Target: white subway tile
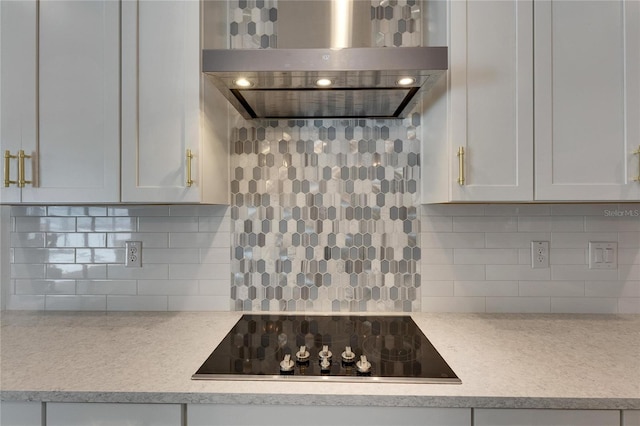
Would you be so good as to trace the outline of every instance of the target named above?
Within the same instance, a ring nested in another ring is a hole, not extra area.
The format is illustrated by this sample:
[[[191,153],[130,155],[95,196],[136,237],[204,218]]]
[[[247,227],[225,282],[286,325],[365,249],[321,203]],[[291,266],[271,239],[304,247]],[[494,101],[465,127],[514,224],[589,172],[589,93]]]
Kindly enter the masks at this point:
[[[640,248],[640,232],[625,232],[618,234],[618,248]]]
[[[35,233],[11,233],[11,240],[10,245],[14,248],[23,248],[30,247],[34,248],[39,247],[45,247],[45,233],[37,232]]]
[[[485,280],[485,265],[426,265],[422,264],[422,276],[435,281],[458,280]]]
[[[421,220],[421,232],[453,232],[453,218],[445,216],[424,216]]]
[[[6,297],[7,297],[6,308],[8,310],[45,310],[45,295],[21,295],[7,294]]]
[[[594,232],[576,233],[553,232],[551,236],[551,246],[554,248],[578,248],[587,249],[589,241],[616,242],[617,240],[617,233],[613,232],[609,233],[598,233]]]
[[[485,297],[422,297],[421,303],[423,312],[485,312]]]
[[[550,232],[552,229],[552,225],[551,218],[547,216],[539,216],[535,217],[527,216],[521,216],[517,218],[518,222],[517,231],[520,232]]]
[[[46,294],[76,294],[76,284],[75,280],[31,280],[19,279],[15,281],[15,294],[43,295]]]
[[[618,264],[618,280],[640,280],[640,265],[636,264],[632,265],[622,264]]]
[[[518,264],[518,253],[517,249],[474,249],[456,248],[454,251],[454,264]]]
[[[483,248],[485,245],[485,237],[484,233],[435,233],[425,232],[420,234],[420,244],[422,249],[470,248]]]
[[[147,216],[169,216],[169,206],[112,206],[108,208],[107,216],[126,216],[130,217]]]
[[[486,205],[482,204],[430,204],[430,205],[421,205],[421,214],[429,216],[483,216],[485,213],[485,209]]]
[[[16,232],[36,232],[40,231],[49,232],[72,232],[76,231],[76,218],[72,217],[16,217]]]
[[[563,265],[583,265],[588,264],[587,255],[588,250],[582,249],[571,249],[555,248],[551,247],[549,257],[550,264]]]
[[[200,249],[200,263],[229,263],[231,260],[230,251],[230,247],[224,248],[206,248]]]
[[[110,279],[169,279],[169,271],[168,273],[169,266],[165,264],[145,264],[140,268],[127,268],[123,265],[119,264],[111,264],[107,266],[107,277]]]
[[[454,281],[432,281],[423,279],[420,288],[422,297],[450,297],[454,296]]]
[[[620,314],[640,314],[640,298],[622,298],[618,300],[618,309]]]
[[[107,208],[99,206],[86,206],[88,207],[80,206],[47,206],[47,215],[50,216],[106,216],[107,212]]]
[[[550,241],[551,237],[551,233],[545,233],[541,232],[529,233],[521,232],[523,233],[487,233],[485,237],[487,248],[530,248],[531,241]]]
[[[46,266],[46,278],[51,279],[99,279],[107,277],[107,269],[106,265],[76,264],[50,264]]]
[[[618,298],[575,298],[551,297],[551,313],[578,313],[585,314],[589,313],[594,314],[611,314],[618,313]]]
[[[640,248],[635,248],[631,249],[625,248],[618,248],[618,264],[640,264]]]
[[[589,281],[585,282],[585,295],[588,297],[640,297],[640,280],[636,281]]]
[[[142,262],[146,264],[192,264],[200,262],[200,254],[199,249],[190,249],[186,248],[178,249],[168,249],[146,248],[143,244],[142,258]]]
[[[82,294],[97,295],[133,295],[137,294],[137,286],[135,280],[79,280],[77,283],[77,288],[76,293],[80,295]]]
[[[551,211],[550,205],[542,204],[490,204],[485,207],[485,215],[488,216],[548,216]]]
[[[231,232],[232,229],[231,224],[231,219],[227,216],[213,216],[209,217],[198,217],[198,232]]]
[[[14,263],[29,263],[33,264],[42,263],[73,263],[75,260],[75,249],[64,249],[54,248],[50,249],[46,248],[14,248]]]
[[[584,216],[553,216],[551,219],[551,228],[552,232],[585,232],[585,220]]]
[[[529,265],[486,265],[486,279],[499,281],[504,280],[527,280],[532,281],[545,280],[549,280],[551,275],[549,268],[534,269]]]
[[[518,296],[518,281],[454,281],[454,295],[457,297],[461,296],[465,297],[482,296]]]
[[[550,297],[486,297],[486,312],[501,313],[546,313],[550,312]]]
[[[589,269],[588,265],[551,265],[551,275],[553,280],[576,280],[580,281],[593,280],[608,280],[610,281],[618,279],[618,275],[617,270],[593,269]]]
[[[169,207],[169,216],[191,216],[222,217],[226,215],[230,209],[227,205],[173,205]]]
[[[229,279],[213,280],[199,280],[199,294],[203,295],[218,296],[223,296],[230,300],[231,296],[231,283]]]
[[[542,297],[546,296],[553,297],[581,297],[585,295],[585,283],[582,281],[519,281],[519,296],[528,297]]]
[[[230,247],[231,237],[231,233],[169,233],[169,247],[174,248],[198,248],[221,247]]]
[[[421,249],[421,264],[429,265],[432,264],[453,264],[454,262],[453,249]]]
[[[45,278],[45,265],[41,264],[11,264],[10,269],[11,269],[10,276],[12,278],[24,278],[28,279]]]
[[[106,247],[106,233],[46,233],[46,247],[78,247],[93,248]]]
[[[31,216],[46,216],[46,206],[10,206],[10,215],[14,217]]]
[[[124,247],[126,241],[141,241],[144,248],[168,248],[169,236],[167,233],[107,233],[107,247]]]
[[[107,302],[106,311],[167,311],[168,305],[168,296],[141,296],[107,295]]]
[[[231,269],[230,264],[210,264],[188,265],[174,264],[176,265],[169,265],[169,278],[172,279],[230,279]]]
[[[495,217],[485,216],[483,217],[453,217],[453,228],[454,232],[517,232],[517,217]]]
[[[114,248],[84,249],[77,248],[76,251],[76,263],[100,264],[117,263],[124,263],[125,259],[125,251],[119,248],[113,249]]]
[[[149,217],[139,217],[139,232],[198,232],[198,217],[157,217],[151,216]]]
[[[231,311],[231,302],[230,298],[223,296],[168,296],[168,311]]]
[[[106,296],[100,295],[45,295],[45,310],[91,311],[104,311],[106,308]]]
[[[567,215],[572,216],[604,216],[606,211],[617,210],[617,204],[555,204],[551,206],[551,214],[555,216]]]
[[[592,217],[585,217],[585,223],[586,231],[591,232],[640,232],[640,217],[603,217],[596,216]]]
[[[133,217],[79,217],[77,220],[77,230],[80,232],[133,232],[137,231],[137,218]]]
[[[137,286],[139,295],[195,295],[199,293],[199,284],[197,280],[138,280],[138,284]]]

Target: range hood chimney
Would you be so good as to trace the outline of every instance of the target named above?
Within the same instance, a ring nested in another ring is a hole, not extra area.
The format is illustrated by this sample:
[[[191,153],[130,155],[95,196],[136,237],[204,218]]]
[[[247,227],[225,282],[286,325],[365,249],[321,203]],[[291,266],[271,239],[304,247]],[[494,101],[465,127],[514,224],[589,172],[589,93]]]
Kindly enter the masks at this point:
[[[206,49],[202,51],[202,71],[211,77],[214,84],[245,119],[401,118],[411,110],[419,98],[418,94],[429,89],[447,69],[448,59],[447,47],[369,47],[372,43],[372,7],[370,0],[279,0],[277,4],[277,49]],[[308,25],[309,20],[299,16],[313,17],[313,25]]]

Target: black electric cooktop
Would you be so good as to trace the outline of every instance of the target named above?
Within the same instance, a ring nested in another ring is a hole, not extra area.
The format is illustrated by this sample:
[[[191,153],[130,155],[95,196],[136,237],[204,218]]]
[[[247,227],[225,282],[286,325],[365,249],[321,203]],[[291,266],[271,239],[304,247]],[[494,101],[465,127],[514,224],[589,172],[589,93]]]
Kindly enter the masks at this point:
[[[328,380],[352,382],[369,381],[415,383],[437,383],[460,384],[461,381],[409,316],[337,315],[316,315],[244,314],[192,377],[192,379],[219,380],[291,380],[314,381]]]

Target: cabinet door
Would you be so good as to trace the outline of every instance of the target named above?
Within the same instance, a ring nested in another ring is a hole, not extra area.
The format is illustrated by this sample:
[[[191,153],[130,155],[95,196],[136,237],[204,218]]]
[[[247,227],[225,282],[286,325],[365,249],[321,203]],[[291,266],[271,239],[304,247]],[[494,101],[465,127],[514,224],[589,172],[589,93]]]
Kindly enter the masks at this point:
[[[622,412],[622,426],[640,426],[640,410],[625,410],[623,411]]]
[[[533,199],[533,39],[533,2],[516,0],[504,1],[451,1],[450,20],[450,169],[451,201],[524,201]],[[457,154],[459,147],[464,147],[465,182],[461,185],[457,182],[460,172]]]
[[[102,403],[48,403],[46,407],[46,426],[119,426],[123,425],[132,426],[178,426],[183,425],[182,420],[181,406],[177,404],[124,404]]]
[[[0,153],[3,157],[3,181],[0,187],[0,203],[19,203],[21,199],[21,192],[16,183],[12,183],[8,188],[4,186],[5,173],[9,171],[9,180],[16,182],[18,177],[18,159],[10,158],[7,170],[4,158],[5,151],[10,151],[10,155],[15,157],[20,149],[25,149],[30,155],[36,147],[36,107],[35,103],[36,95],[36,1],[0,1],[0,76]]]
[[[199,1],[147,1],[123,1],[122,15],[122,201],[128,202],[198,202],[200,197],[198,173],[200,158],[200,83]],[[188,161],[192,162],[193,186],[187,186]],[[194,156],[193,160],[189,160],[186,155],[187,149],[191,150]]]
[[[38,402],[22,402],[0,401],[0,425],[5,426],[42,426],[42,403]]]
[[[553,410],[531,409],[474,409],[474,426],[620,426],[620,412],[616,410]]]
[[[535,2],[535,92],[536,200],[640,200],[640,183],[632,180],[639,175],[639,154],[633,154],[640,144],[640,2],[633,0],[579,1],[541,0]]]

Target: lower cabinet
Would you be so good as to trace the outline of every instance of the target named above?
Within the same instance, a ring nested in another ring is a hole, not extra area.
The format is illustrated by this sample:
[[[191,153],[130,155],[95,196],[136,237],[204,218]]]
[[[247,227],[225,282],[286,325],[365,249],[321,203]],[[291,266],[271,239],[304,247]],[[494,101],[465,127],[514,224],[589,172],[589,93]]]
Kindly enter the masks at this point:
[[[250,405],[233,405],[189,404],[187,410],[187,426],[234,426],[238,425],[275,426],[345,425],[354,426],[388,425],[417,426],[469,426],[471,422],[471,409],[457,408],[388,407],[319,406],[266,405],[262,406]]]
[[[42,426],[42,408],[43,404],[40,402],[24,402],[0,401],[0,425],[5,426]]]
[[[474,409],[474,426],[620,426],[620,411],[614,410],[554,410],[532,409]]]
[[[124,425],[131,426],[182,426],[182,406],[178,404],[127,404],[105,403],[46,403],[46,426],[120,426]]]
[[[622,412],[622,426],[640,426],[640,410],[625,410],[623,411]]]

